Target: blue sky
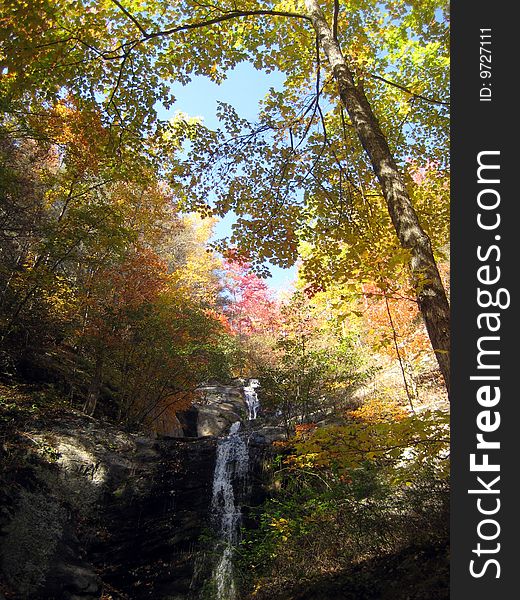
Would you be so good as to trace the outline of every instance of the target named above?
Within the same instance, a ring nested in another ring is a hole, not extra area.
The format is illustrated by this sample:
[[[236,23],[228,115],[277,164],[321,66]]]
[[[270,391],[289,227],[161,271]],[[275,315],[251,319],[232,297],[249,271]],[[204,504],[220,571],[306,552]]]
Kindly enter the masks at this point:
[[[167,118],[177,111],[182,111],[191,116],[201,116],[208,127],[215,128],[219,125],[216,115],[217,101],[229,103],[235,108],[240,116],[254,122],[258,114],[258,103],[266,94],[270,87],[280,88],[283,83],[283,75],[275,72],[268,74],[256,70],[249,63],[242,63],[229,73],[227,78],[222,84],[218,85],[203,77],[194,77],[192,81],[185,86],[174,84],[172,90],[176,98],[175,104],[167,114],[164,110],[160,112],[160,118]],[[288,288],[295,277],[296,268],[286,269],[268,265],[272,276],[266,282],[274,291],[282,291]],[[230,234],[230,228],[235,216],[229,213],[215,228],[215,238],[225,237]]]

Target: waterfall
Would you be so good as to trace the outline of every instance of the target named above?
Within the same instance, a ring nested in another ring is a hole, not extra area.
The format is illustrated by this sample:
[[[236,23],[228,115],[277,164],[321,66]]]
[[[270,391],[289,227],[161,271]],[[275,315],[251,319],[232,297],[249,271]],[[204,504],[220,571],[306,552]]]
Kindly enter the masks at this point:
[[[259,382],[255,379],[251,379],[248,386],[244,386],[243,390],[244,390],[245,399],[248,411],[248,419],[253,420],[257,418],[258,411],[260,407],[260,404],[256,390],[257,387],[259,387]]]
[[[239,499],[235,497],[233,483],[237,484],[244,483],[249,467],[249,458],[247,445],[240,434],[240,422],[235,422],[231,427],[229,434],[218,441],[215,469],[213,483],[212,508],[213,515],[218,528],[219,537],[221,541],[222,553],[215,569],[213,577],[216,587],[216,600],[234,600],[236,594],[233,576],[232,558],[234,545],[238,542],[238,537],[241,518]]]

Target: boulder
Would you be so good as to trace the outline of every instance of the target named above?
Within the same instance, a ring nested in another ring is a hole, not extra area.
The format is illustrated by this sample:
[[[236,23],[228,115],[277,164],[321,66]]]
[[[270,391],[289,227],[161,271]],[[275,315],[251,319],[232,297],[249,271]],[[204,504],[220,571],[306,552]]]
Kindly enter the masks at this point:
[[[287,435],[285,427],[277,426],[266,425],[260,427],[256,429],[252,435],[251,441],[256,444],[261,445],[268,445],[276,441],[282,441],[287,439]]]
[[[221,406],[201,406],[197,408],[197,437],[210,436],[219,436],[228,430],[232,423],[241,420],[239,415],[232,409]]]
[[[226,433],[234,422],[241,420],[245,417],[247,410],[246,404],[241,389],[233,386],[225,386],[217,384],[201,386],[198,390],[200,399],[189,409],[178,414],[178,418],[183,430],[184,435],[191,437],[219,436]]]

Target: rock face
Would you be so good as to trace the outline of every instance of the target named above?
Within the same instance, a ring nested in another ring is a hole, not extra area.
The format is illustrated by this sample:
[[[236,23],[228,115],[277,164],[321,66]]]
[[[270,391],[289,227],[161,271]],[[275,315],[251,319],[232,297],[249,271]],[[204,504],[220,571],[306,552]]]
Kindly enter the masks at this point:
[[[247,406],[242,386],[226,386],[216,384],[200,387],[201,400],[193,405],[189,410],[182,412],[178,416],[185,436],[191,437],[220,436],[228,432],[232,424],[238,421],[247,422],[251,413]],[[286,428],[276,424],[269,424],[256,419],[249,422],[254,428],[252,435],[259,444],[269,444],[275,441],[287,439]]]
[[[80,414],[66,414],[54,424],[47,423],[28,435],[35,452],[17,468],[11,469],[8,484],[0,487],[0,598],[3,592],[9,600],[85,600],[101,598],[115,600],[197,600],[202,590],[207,589],[214,565],[213,544],[210,538],[212,493],[218,437],[228,434],[234,422],[245,421],[244,434],[251,459],[249,506],[262,500],[262,461],[269,442],[283,435],[278,428],[263,427],[259,421],[247,421],[248,410],[241,387],[215,384],[201,388],[201,401],[179,416],[179,428],[167,436],[149,437],[128,433]],[[247,524],[249,509],[245,508],[244,519]]]
[[[120,499],[107,508],[108,520],[107,535],[93,544],[90,550],[96,565],[105,568],[105,580],[115,588],[127,591],[132,599],[148,598],[152,599],[169,598],[183,599],[195,595],[192,583],[197,565],[197,559],[204,549],[199,541],[204,528],[208,525],[209,511],[215,455],[215,439],[198,440],[187,439],[183,440],[161,440],[154,445],[159,454],[154,475],[144,496],[136,496],[132,484],[124,484]]]
[[[272,442],[285,440],[287,439],[287,435],[285,427],[273,425],[263,425],[255,429],[252,437],[255,443],[259,445],[268,445],[272,443]]]
[[[247,408],[242,391],[240,387],[215,384],[205,386],[200,388],[201,400],[193,405],[190,409],[179,415],[179,419],[183,428],[185,435],[194,437],[219,436],[228,431],[232,424],[246,418]]]
[[[202,547],[199,540],[208,520],[215,455],[215,439],[207,438],[200,440],[167,438],[155,439],[124,433],[84,417],[70,417],[56,427],[32,434],[33,443],[50,450],[53,460],[36,460],[13,474],[11,484],[0,492],[3,508],[0,514],[0,579],[9,598],[38,600],[107,598],[158,599],[184,599],[192,596],[191,583]]]

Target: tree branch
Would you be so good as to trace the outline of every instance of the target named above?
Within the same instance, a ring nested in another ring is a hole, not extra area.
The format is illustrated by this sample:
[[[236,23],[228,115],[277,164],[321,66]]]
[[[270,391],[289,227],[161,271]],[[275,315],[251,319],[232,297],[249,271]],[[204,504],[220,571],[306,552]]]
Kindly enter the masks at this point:
[[[371,73],[367,73],[368,76],[374,79],[376,79],[401,90],[415,98],[434,104],[438,104],[444,106],[449,107],[449,103],[434,98],[430,98],[413,92],[404,86],[378,75]]]
[[[333,26],[332,31],[334,39],[337,41],[338,37],[338,20],[340,7],[339,4],[339,0],[334,0]]]
[[[405,389],[408,398],[412,413],[415,413],[413,402],[412,394],[407,381],[406,375],[402,358],[399,348],[396,328],[393,320],[389,304],[388,298],[385,293],[384,297],[386,309],[392,331],[394,345],[401,371]]]
[[[269,10],[255,10],[251,11],[231,11],[220,16],[200,22],[188,23],[160,31],[153,32],[145,35],[140,41],[146,41],[153,38],[169,36],[178,32],[201,28],[216,24],[237,18],[252,16],[277,16],[302,19],[310,21],[310,17],[305,14],[285,11]]]
[[[147,36],[148,34],[146,30],[132,14],[117,0],[111,0],[134,24],[144,36]]]

